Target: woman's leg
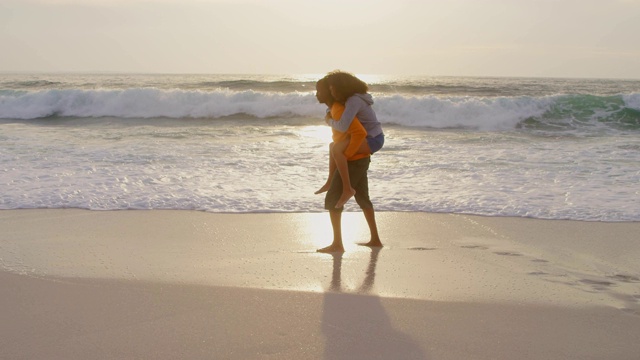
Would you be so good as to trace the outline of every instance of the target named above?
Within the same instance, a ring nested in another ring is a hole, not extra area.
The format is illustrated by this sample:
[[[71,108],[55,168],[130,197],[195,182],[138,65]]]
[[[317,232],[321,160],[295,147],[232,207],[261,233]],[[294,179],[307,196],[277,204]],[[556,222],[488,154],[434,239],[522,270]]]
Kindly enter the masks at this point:
[[[355,191],[351,185],[348,169],[347,159],[344,152],[349,144],[350,139],[348,139],[334,144],[331,153],[333,159],[335,163],[337,169],[340,174],[342,181],[343,186],[342,188],[343,190],[342,195],[336,204],[335,208],[342,208],[349,199],[355,195]]]
[[[336,167],[339,172],[342,179],[343,187],[343,194],[336,204],[336,208],[342,208],[349,199],[355,195],[355,191],[351,185],[348,170],[347,157],[343,154],[349,144],[350,138],[349,139],[336,143],[332,149],[332,158],[334,159]],[[356,154],[370,154],[370,149],[366,140],[361,142],[361,145]]]
[[[325,183],[320,189],[313,193],[315,194],[319,194],[328,191],[329,187],[330,187],[331,181],[335,173],[336,169],[336,165],[334,159],[333,159],[331,154],[334,143],[333,142],[329,144],[329,174],[327,179]]]

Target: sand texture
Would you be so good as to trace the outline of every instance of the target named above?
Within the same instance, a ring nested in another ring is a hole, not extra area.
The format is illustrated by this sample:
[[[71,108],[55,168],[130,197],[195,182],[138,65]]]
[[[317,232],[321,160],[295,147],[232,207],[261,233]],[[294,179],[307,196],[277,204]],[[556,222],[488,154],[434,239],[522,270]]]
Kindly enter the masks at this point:
[[[8,210],[0,212],[0,358],[5,359],[515,359],[637,359],[640,352],[640,262],[639,223],[604,223],[483,217],[447,214],[403,213],[378,213],[378,223],[385,247],[377,250],[354,245],[369,238],[361,213],[344,214],[345,254],[328,255],[313,251],[331,242],[328,214],[215,214],[187,211]]]

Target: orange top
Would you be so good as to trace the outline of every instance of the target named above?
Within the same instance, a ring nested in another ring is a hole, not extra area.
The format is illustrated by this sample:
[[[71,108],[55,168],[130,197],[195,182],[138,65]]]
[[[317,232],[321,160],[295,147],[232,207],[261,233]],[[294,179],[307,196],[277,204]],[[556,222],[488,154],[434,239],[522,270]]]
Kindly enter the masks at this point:
[[[350,141],[344,153],[348,161],[358,160],[370,156],[370,154],[356,154],[360,146],[367,136],[367,132],[357,117],[355,117],[346,132],[339,132],[332,128],[332,138],[334,142],[338,142],[344,140],[350,135]],[[345,105],[335,102],[330,109],[332,119],[340,119],[345,109]]]

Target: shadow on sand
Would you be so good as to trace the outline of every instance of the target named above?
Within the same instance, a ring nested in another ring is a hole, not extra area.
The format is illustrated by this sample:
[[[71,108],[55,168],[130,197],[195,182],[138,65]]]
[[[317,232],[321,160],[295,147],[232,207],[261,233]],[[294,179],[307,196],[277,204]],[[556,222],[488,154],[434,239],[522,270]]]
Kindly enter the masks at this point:
[[[323,305],[322,330],[325,337],[324,359],[427,359],[426,354],[416,341],[406,334],[394,329],[379,296],[373,293],[376,266],[381,249],[373,248],[371,254],[365,277],[356,294],[344,292],[341,282],[342,253],[333,253],[333,270],[331,283],[329,288],[325,293]]]

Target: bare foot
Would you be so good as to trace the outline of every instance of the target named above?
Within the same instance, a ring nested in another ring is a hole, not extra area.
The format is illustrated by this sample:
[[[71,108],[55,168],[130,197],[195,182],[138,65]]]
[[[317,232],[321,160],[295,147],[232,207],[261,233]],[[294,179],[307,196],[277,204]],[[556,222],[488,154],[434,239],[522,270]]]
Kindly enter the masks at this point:
[[[383,247],[383,245],[379,239],[377,240],[370,240],[369,242],[365,243],[357,243],[357,245],[371,247]]]
[[[355,195],[356,191],[352,188],[350,188],[350,190],[343,193],[339,200],[337,202],[335,206],[335,208],[341,208],[347,203],[349,199]]]
[[[330,184],[326,183],[328,184],[323,185],[320,189],[315,192],[314,193],[314,194],[318,194],[328,191],[329,187],[330,189]]]
[[[344,247],[341,245],[335,245],[333,244],[329,246],[324,248],[318,249],[315,251],[322,253],[331,253],[344,252]]]

